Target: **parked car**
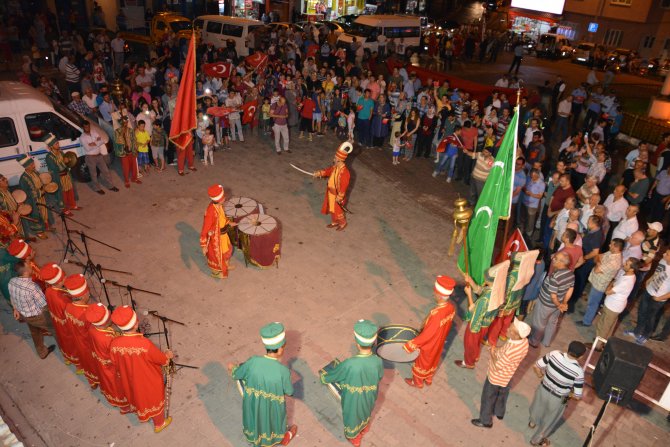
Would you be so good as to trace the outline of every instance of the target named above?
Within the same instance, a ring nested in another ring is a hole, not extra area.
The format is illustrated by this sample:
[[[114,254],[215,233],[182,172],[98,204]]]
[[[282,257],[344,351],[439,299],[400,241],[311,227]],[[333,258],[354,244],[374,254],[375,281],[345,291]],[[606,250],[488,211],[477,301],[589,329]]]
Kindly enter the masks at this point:
[[[581,42],[573,49],[572,58],[572,62],[579,64],[589,65],[592,63],[593,55],[596,47],[595,43],[589,42]]]
[[[572,47],[569,40],[563,35],[552,33],[544,33],[539,38],[535,48],[537,57],[545,57],[555,59],[569,57],[572,55]]]
[[[631,59],[634,55],[634,52],[631,50],[623,48],[617,48],[610,51],[607,55],[607,62],[608,66],[613,67],[617,71],[628,71],[628,64]]]
[[[334,31],[337,36],[345,32],[348,28],[348,26],[337,22],[331,21],[318,21],[314,22],[304,21],[300,21],[295,23],[297,25],[304,29],[310,24],[318,26],[318,27],[325,26],[330,30],[328,31]]]
[[[255,20],[244,18],[226,16],[210,15],[200,16],[194,21],[195,28],[200,31],[201,41],[206,44],[210,44],[217,48],[226,48],[229,41],[233,41],[238,55],[244,57],[249,55],[248,41],[249,35],[264,26],[262,22]]]
[[[335,19],[334,22],[339,23],[337,24],[348,26],[346,27],[351,27],[354,22],[359,15],[354,14],[351,14],[347,15],[343,15]]]

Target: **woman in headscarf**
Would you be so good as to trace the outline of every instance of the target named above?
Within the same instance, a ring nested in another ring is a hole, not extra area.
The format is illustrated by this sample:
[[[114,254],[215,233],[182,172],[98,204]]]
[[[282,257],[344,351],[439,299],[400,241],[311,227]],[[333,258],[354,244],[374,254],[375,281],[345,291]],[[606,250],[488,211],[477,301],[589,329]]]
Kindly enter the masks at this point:
[[[374,108],[373,113],[371,129],[373,138],[373,146],[377,147],[381,149],[383,146],[385,138],[389,135],[389,123],[391,116],[391,109],[390,104],[386,101],[386,97],[382,92],[379,96]]]

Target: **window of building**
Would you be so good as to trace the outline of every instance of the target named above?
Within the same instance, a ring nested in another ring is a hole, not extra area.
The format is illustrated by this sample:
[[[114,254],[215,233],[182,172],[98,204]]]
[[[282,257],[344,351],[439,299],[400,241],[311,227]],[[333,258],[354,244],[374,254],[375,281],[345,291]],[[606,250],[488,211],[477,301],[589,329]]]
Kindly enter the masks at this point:
[[[643,40],[643,48],[652,48],[655,42],[655,36],[645,36]]]
[[[612,5],[623,6],[631,6],[632,4],[632,0],[610,0],[610,2]]]
[[[605,35],[604,44],[607,46],[612,46],[616,47],[620,45],[623,37],[623,31],[614,29],[609,29]]]
[[[12,119],[8,118],[2,118],[0,121],[0,147],[14,146],[18,144],[18,139],[14,124]]]

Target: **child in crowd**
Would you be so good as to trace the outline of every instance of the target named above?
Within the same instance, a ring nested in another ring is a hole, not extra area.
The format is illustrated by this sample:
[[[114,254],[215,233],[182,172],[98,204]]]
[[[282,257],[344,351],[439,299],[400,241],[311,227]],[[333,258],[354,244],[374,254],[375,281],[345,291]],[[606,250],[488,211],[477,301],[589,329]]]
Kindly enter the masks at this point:
[[[309,141],[312,141],[313,137],[314,129],[313,117],[315,112],[316,102],[310,97],[306,95],[303,99],[302,104],[300,111],[300,117],[301,115],[299,131],[300,130],[299,138],[301,139],[304,138],[304,131],[308,132]]]
[[[164,152],[167,145],[167,136],[161,125],[159,121],[153,121],[153,130],[151,136],[151,141],[150,141],[152,152],[154,156],[155,166],[158,171],[163,171],[165,168],[165,159]]]
[[[393,165],[398,165],[399,163],[398,157],[399,157],[401,149],[401,140],[400,135],[402,134],[398,131],[397,130],[394,134],[394,139],[393,144],[392,155]]]
[[[262,126],[261,130],[265,135],[269,134],[271,126],[271,119],[270,114],[271,106],[269,98],[265,97],[263,100],[263,104],[261,108],[261,126]]]
[[[227,115],[222,116],[219,121],[221,132],[221,144],[224,149],[230,149],[230,123]]]
[[[150,162],[149,157],[149,143],[151,138],[149,134],[145,128],[146,124],[144,120],[139,120],[137,128],[135,131],[136,143],[137,141],[138,159],[139,171],[148,174]]]
[[[202,140],[204,154],[203,159],[203,163],[206,167],[208,165],[208,161],[213,167],[214,164],[213,159],[213,155],[215,142],[215,138],[210,127],[205,129],[205,131]]]

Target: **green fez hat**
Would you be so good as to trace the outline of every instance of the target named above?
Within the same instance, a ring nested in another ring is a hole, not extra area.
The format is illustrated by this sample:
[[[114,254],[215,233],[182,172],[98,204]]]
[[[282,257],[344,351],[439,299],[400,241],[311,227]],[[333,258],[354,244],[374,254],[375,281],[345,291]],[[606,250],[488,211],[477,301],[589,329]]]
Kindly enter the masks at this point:
[[[369,320],[364,320],[362,319],[355,323],[354,327],[354,331],[355,339],[358,344],[363,347],[367,347],[371,346],[375,343],[377,336],[378,327],[374,323]]]
[[[266,348],[271,350],[281,348],[285,343],[285,330],[283,324],[277,322],[273,322],[268,324],[260,329],[260,333],[262,341]]]
[[[27,168],[29,166],[34,164],[34,160],[29,156],[26,154],[22,154],[17,158],[17,161],[23,168]]]
[[[53,133],[49,133],[46,138],[45,141],[46,145],[50,148],[54,146],[58,143],[58,140]]]

